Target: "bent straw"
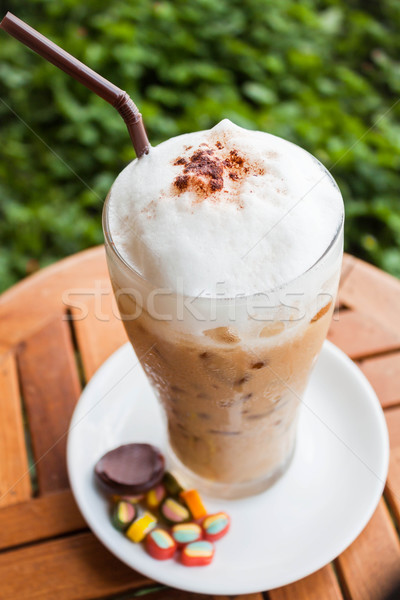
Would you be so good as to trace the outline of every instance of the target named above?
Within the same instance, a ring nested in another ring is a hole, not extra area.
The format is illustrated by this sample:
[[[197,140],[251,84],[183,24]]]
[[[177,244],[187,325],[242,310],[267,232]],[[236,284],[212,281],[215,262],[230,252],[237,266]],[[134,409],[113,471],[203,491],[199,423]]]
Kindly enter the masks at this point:
[[[150,145],[139,110],[126,92],[122,90],[85,65],[14,15],[9,11],[0,23],[0,27],[22,43],[81,83],[108,102],[117,110],[124,120],[127,126],[135,151],[138,158],[148,153]]]

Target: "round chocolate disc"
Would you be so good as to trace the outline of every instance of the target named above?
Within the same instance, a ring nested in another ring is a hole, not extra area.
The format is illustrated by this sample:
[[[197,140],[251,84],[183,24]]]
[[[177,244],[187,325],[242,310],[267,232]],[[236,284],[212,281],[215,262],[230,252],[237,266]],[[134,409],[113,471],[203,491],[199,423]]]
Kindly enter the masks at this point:
[[[130,494],[135,495],[148,491],[160,482],[164,474],[164,457],[157,448],[149,444],[143,443],[134,443],[123,445],[105,454],[97,463],[95,467],[95,474],[99,483],[106,492],[114,494]]]

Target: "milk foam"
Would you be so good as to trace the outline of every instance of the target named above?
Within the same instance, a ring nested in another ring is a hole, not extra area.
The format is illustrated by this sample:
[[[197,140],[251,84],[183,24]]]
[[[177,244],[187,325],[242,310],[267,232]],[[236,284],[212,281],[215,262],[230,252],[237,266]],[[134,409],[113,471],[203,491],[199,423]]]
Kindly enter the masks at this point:
[[[118,176],[110,192],[108,219],[111,236],[120,255],[144,277],[157,287],[167,288],[193,296],[250,294],[273,289],[296,278],[312,266],[323,254],[333,239],[342,219],[343,203],[339,189],[329,174],[315,158],[299,147],[271,134],[243,129],[226,119],[211,129],[175,137],[150,150],[149,154],[130,163]]]

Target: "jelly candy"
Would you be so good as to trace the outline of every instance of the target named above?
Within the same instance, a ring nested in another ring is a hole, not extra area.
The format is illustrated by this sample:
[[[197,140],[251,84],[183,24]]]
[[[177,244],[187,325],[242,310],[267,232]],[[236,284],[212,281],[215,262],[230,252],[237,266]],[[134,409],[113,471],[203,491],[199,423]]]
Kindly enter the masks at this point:
[[[201,540],[203,536],[203,532],[201,527],[195,523],[182,523],[173,526],[171,530],[171,534],[178,546],[183,546],[189,543]]]
[[[188,509],[176,500],[168,496],[162,503],[160,508],[160,512],[167,522],[171,524],[181,523],[190,520],[190,514]]]
[[[144,512],[137,520],[132,523],[126,531],[126,534],[129,539],[134,542],[137,543],[143,540],[148,533],[156,526],[157,520],[153,515],[148,512]]]
[[[201,498],[199,494],[194,488],[190,490],[185,490],[180,493],[180,498],[183,499],[186,505],[189,509],[192,516],[195,520],[200,519],[206,516],[207,512],[204,506]]]
[[[117,529],[121,531],[125,531],[135,519],[137,516],[137,508],[132,504],[126,501],[119,501],[114,505],[112,512],[112,520],[113,524]]]
[[[205,565],[210,564],[213,558],[214,554],[214,547],[212,543],[208,541],[200,540],[202,541],[193,542],[184,547],[181,553],[180,559],[182,563],[186,566],[201,566]]]
[[[145,542],[147,552],[154,558],[160,560],[164,560],[172,558],[177,548],[177,544],[171,535],[166,531],[158,527],[156,527],[148,533]]]
[[[204,536],[206,540],[214,541],[219,539],[223,537],[227,532],[230,526],[230,519],[228,515],[224,512],[220,512],[215,514],[207,516],[202,523],[202,527],[204,532]]]

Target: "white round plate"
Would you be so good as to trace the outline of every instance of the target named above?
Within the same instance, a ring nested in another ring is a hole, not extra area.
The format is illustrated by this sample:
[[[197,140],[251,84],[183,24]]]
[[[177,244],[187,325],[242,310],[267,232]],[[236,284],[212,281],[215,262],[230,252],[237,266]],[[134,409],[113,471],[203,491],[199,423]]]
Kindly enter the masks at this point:
[[[93,466],[105,452],[123,443],[147,441],[165,448],[165,426],[157,401],[130,345],[123,346],[104,363],[87,385],[76,407],[69,430],[67,456],[70,481],[75,498],[83,515],[93,532],[112,553],[132,568],[155,580],[176,588],[199,593],[229,595],[250,593],[282,586],[309,575],[334,559],[358,536],[371,517],[382,493],[387,474],[389,452],[388,435],[384,416],[375,393],[361,372],[346,355],[330,343],[326,342],[313,372],[301,410],[296,451],[288,471],[274,486],[260,495],[240,500],[220,500],[203,497],[209,512],[224,510],[230,514],[232,521],[230,533],[216,544],[216,554],[213,563],[207,567],[187,568],[174,561],[157,561],[147,555],[142,545],[134,545],[111,525],[107,503],[94,486]]]

